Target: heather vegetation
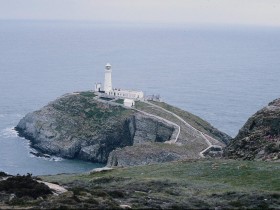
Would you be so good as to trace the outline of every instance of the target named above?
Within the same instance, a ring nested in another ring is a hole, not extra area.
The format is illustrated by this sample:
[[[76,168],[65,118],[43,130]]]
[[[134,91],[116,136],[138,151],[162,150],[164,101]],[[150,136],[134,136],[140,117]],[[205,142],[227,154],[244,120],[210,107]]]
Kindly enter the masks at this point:
[[[20,176],[21,175],[13,176],[12,176],[5,180],[1,181],[0,182],[0,191],[2,192],[6,192],[11,194],[15,194],[17,198],[27,197],[38,198],[38,197],[47,195],[52,193],[50,189],[45,185],[41,183],[39,183],[33,179],[31,174]]]
[[[51,195],[43,185],[37,185],[30,175],[11,177],[4,173],[0,173],[0,208],[13,205],[18,208],[65,209],[94,209],[115,208],[192,209],[280,209],[280,193],[279,135],[279,111],[280,103],[278,99],[258,112],[248,120],[235,139],[231,140],[225,151],[224,157],[229,159],[218,158],[204,159],[198,155],[201,150],[198,137],[193,138],[188,131],[188,125],[184,124],[180,118],[188,122],[195,128],[226,143],[230,137],[214,128],[208,123],[196,116],[162,102],[153,102],[149,103],[137,102],[136,107],[140,112],[126,109],[118,105],[100,101],[89,96],[87,92],[63,97],[39,111],[34,113],[34,125],[39,127],[42,135],[42,125],[60,133],[65,129],[65,134],[76,137],[83,136],[78,142],[82,142],[90,137],[101,135],[100,148],[93,145],[89,145],[79,152],[80,158],[95,160],[95,156],[90,156],[98,149],[103,156],[97,160],[106,163],[108,155],[113,164],[107,166],[120,166],[110,170],[80,174],[64,174],[40,177],[43,181],[55,183],[65,187],[68,191],[58,195]],[[144,112],[155,115],[178,124],[181,128],[176,144],[167,144],[155,140],[162,139],[170,139],[174,128],[168,126],[161,121],[141,115]],[[49,131],[42,136],[48,141],[59,135],[49,136]],[[44,115],[56,123],[44,122]],[[50,117],[51,111],[59,117],[54,118]],[[66,138],[58,139],[59,144]],[[131,141],[123,143],[126,138]],[[63,143],[61,149],[66,148]],[[108,141],[105,145],[103,139]],[[248,161],[257,159],[260,161]]]
[[[280,167],[279,163],[258,162],[226,160],[198,160],[196,161],[181,161],[162,164],[124,168],[118,168],[111,171],[107,171],[89,174],[45,176],[42,179],[53,182],[57,182],[68,187],[74,197],[79,197],[81,203],[85,203],[97,207],[104,207],[105,203],[110,207],[118,207],[123,204],[131,206],[133,208],[189,208],[194,209],[222,207],[222,209],[243,208],[265,209],[272,208],[279,208],[280,204],[280,180],[279,175],[280,171]],[[60,204],[56,203],[53,207],[57,207],[64,202],[60,201]],[[66,207],[71,208],[71,204]]]
[[[10,178],[6,181],[0,181],[1,186],[0,191],[1,196],[0,207],[7,207],[12,205],[18,208],[65,209],[74,209],[93,208],[91,209],[118,208],[126,206],[142,209],[144,208],[165,209],[183,208],[194,209],[212,209],[216,208],[225,209],[243,208],[252,209],[276,209],[280,207],[280,180],[279,176],[280,170],[280,163],[272,162],[242,161],[230,160],[208,160],[191,160],[125,168],[118,168],[108,171],[95,172],[84,174],[64,174],[40,177],[43,181],[52,182],[60,185],[66,187],[68,191],[58,195],[52,195],[46,186],[38,183],[32,179],[30,175],[24,176],[17,176]],[[11,199],[11,194],[15,194]]]

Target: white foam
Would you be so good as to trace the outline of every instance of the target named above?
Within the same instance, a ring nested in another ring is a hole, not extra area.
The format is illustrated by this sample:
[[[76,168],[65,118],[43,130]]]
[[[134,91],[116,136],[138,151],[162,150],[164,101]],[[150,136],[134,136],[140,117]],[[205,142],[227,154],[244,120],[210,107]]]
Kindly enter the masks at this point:
[[[51,161],[60,162],[58,161],[63,161],[64,159],[60,157],[52,156],[51,157],[49,160]]]
[[[29,153],[29,156],[33,158],[37,158],[46,160],[51,161],[57,162],[65,160],[63,158],[54,156],[46,157],[39,157],[31,153]],[[36,154],[37,151],[36,150],[31,148],[30,151],[35,152]]]
[[[8,138],[13,138],[18,136],[18,132],[13,128],[15,127],[11,127],[3,129],[0,131],[0,136],[3,138],[7,139]]]
[[[19,114],[15,114],[16,117],[21,118],[25,115]]]

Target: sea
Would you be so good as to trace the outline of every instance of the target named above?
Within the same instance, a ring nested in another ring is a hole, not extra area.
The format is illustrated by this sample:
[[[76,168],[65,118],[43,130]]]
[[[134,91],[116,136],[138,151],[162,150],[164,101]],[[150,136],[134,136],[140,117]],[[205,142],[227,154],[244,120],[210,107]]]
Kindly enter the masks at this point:
[[[40,158],[32,155],[29,141],[18,136],[14,128],[17,124],[27,113],[37,110],[63,94],[76,91],[93,90],[95,82],[103,82],[105,65],[109,62],[112,66],[112,75],[113,87],[141,90],[147,95],[159,94],[164,101],[199,116],[209,122],[215,127],[233,137],[251,115],[274,99],[280,97],[280,28],[244,26],[209,26],[150,24],[103,23],[74,21],[45,21],[1,20],[0,25],[0,170],[12,174],[23,174],[30,173],[36,175],[85,172],[104,165],[83,161],[62,159],[58,157]]]

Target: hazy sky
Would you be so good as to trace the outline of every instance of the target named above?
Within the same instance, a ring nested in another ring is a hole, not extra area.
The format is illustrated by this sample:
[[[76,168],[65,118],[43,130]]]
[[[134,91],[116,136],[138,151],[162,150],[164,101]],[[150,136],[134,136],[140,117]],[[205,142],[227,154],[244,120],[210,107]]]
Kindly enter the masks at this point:
[[[158,23],[173,23],[226,24],[252,24],[257,25],[280,26],[280,0],[0,0],[0,19],[48,19],[71,20],[87,20],[113,22]]]

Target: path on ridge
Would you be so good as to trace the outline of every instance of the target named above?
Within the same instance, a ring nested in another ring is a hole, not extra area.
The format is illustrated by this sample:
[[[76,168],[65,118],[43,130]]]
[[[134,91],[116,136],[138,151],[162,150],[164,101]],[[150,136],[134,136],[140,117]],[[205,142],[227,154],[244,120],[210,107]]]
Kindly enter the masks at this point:
[[[195,137],[191,141],[193,144],[194,142],[195,141],[199,141],[203,140],[206,144],[203,150],[200,150],[199,155],[202,157],[204,157],[203,153],[212,147],[220,147],[220,145],[216,145],[215,143],[219,143],[219,141],[202,132],[195,128],[187,122],[181,117],[173,112],[170,111],[162,107],[150,102],[146,101],[143,102],[153,107],[161,110],[173,116],[183,123],[183,128],[180,127],[180,130],[187,128],[187,132],[191,134],[191,136]],[[181,144],[185,143],[181,140],[182,143],[176,142],[178,141],[178,137],[174,143]],[[179,138],[179,133],[178,136]],[[185,140],[186,142],[186,139]],[[188,140],[187,141],[188,143]]]
[[[203,153],[212,147],[221,147],[222,143],[221,143],[216,139],[202,132],[195,128],[178,115],[164,108],[153,103],[147,101],[141,102],[148,106],[136,107],[130,108],[151,117],[156,118],[167,123],[171,124],[177,128],[172,136],[170,141],[166,142],[169,143],[187,147],[192,153],[196,154],[200,157],[204,157]],[[114,100],[110,101],[101,100],[98,96],[94,98],[99,101],[105,102],[109,104],[121,106],[127,108],[122,104],[114,102]]]

